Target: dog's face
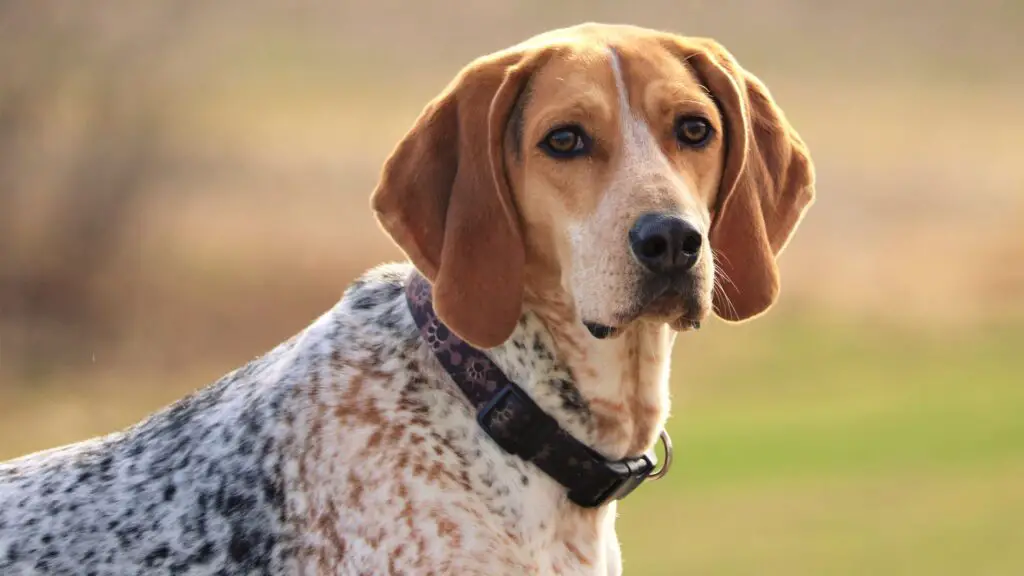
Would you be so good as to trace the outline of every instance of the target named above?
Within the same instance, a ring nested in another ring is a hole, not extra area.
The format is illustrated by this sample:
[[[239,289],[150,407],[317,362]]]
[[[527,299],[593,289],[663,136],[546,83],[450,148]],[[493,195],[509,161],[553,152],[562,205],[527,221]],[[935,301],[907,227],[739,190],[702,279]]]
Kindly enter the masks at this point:
[[[605,337],[639,319],[668,323],[681,330],[707,317],[711,307],[714,267],[708,231],[724,163],[723,121],[715,103],[690,67],[657,42],[607,44],[571,43],[536,70],[516,104],[506,139],[506,165],[527,248],[527,282],[543,283],[557,276],[558,288],[568,293],[580,318],[597,337]]]
[[[741,68],[718,43],[628,26],[588,24],[542,34],[515,47],[475,60],[430,104],[388,160],[372,202],[381,224],[433,285],[437,314],[462,338],[481,347],[496,346],[508,337],[521,313],[524,296],[551,295],[572,305],[575,318],[601,339],[636,321],[665,322],[677,330],[696,325],[713,310],[727,320],[744,320],[765,311],[777,297],[779,280],[775,260],[813,199],[813,170],[806,148],[758,80]]]

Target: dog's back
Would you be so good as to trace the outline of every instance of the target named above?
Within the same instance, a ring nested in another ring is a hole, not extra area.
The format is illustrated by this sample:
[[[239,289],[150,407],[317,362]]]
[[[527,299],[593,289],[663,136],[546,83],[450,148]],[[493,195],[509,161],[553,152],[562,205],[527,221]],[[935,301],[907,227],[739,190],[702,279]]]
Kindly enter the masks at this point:
[[[285,522],[285,504],[275,435],[270,429],[287,391],[261,385],[261,376],[288,347],[284,346],[125,431],[94,440],[43,452],[0,464],[0,574],[89,574],[154,573],[186,574],[197,568],[203,573],[246,574],[286,573],[293,541]]]

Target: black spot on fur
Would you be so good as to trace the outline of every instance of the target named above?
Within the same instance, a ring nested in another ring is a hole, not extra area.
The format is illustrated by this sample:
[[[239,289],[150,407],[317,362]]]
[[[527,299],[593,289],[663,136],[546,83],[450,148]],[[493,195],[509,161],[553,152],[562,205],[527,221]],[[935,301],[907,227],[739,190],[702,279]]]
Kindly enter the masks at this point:
[[[585,402],[576,386],[571,381],[564,379],[557,379],[552,382],[552,385],[558,393],[563,409],[574,412],[583,412],[588,410]]]
[[[374,308],[379,304],[378,295],[372,292],[360,294],[353,299],[352,304],[352,308],[355,310],[365,311]]]
[[[161,566],[170,554],[169,548],[165,545],[160,545],[148,554],[144,559],[144,564],[149,568]]]
[[[232,560],[238,563],[246,563],[249,559],[249,557],[252,552],[252,544],[243,533],[237,532],[231,538],[228,550]]]

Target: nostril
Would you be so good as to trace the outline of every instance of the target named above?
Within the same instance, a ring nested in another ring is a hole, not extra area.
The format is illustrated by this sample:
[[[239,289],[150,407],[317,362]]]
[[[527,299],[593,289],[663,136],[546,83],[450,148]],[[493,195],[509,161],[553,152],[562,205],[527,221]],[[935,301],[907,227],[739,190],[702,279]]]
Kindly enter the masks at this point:
[[[680,247],[682,252],[687,255],[694,255],[698,253],[702,245],[702,238],[699,232],[695,231],[690,231],[690,233],[686,234]]]
[[[653,259],[664,256],[668,249],[668,241],[664,236],[656,235],[643,240],[640,244],[639,249],[639,254],[642,258]]]
[[[698,261],[704,238],[697,228],[678,215],[662,213],[648,213],[639,217],[629,232],[629,240],[632,251],[641,265],[656,273],[667,273],[684,272],[690,269]]]

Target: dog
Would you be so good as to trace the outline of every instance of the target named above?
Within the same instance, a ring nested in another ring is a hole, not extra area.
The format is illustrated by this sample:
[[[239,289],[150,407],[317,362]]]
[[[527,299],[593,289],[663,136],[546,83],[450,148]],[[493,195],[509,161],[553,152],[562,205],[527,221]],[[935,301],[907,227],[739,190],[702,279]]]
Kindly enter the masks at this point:
[[[1,574],[620,574],[623,566],[615,530],[616,502],[656,472],[649,456],[669,415],[669,354],[678,333],[695,329],[712,314],[732,323],[759,316],[777,300],[779,289],[778,257],[814,199],[814,171],[808,150],[762,83],[717,42],[631,26],[589,23],[545,33],[470,63],[424,110],[386,162],[370,203],[380,225],[412,263],[383,265],[356,279],[332,309],[270,352],[126,430],[92,440],[26,456],[0,465],[0,570]]]

